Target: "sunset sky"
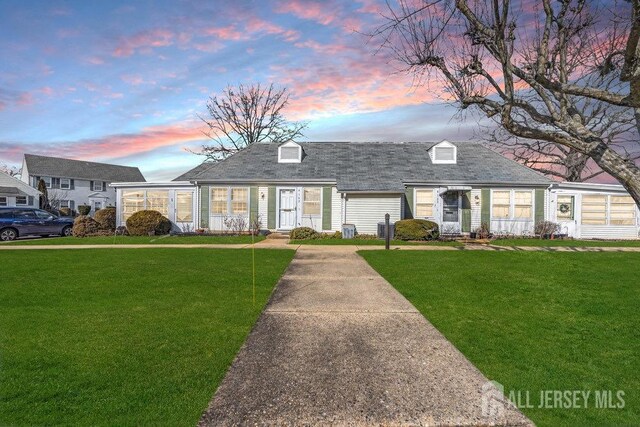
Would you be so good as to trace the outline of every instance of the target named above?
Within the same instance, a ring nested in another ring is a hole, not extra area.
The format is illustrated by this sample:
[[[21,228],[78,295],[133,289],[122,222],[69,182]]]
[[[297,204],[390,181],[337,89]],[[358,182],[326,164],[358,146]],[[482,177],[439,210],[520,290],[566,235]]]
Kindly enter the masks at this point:
[[[368,43],[363,34],[381,22],[380,12],[386,10],[384,3],[373,0],[341,1],[191,1],[34,1],[0,0],[0,162],[18,166],[24,152],[139,166],[148,180],[170,180],[203,160],[187,151],[206,143],[197,114],[204,114],[207,98],[229,84],[271,82],[290,88],[292,96],[287,118],[310,121],[304,139],[344,141],[472,139],[477,128],[476,119],[463,121],[454,117],[456,110],[438,99],[439,87],[414,87],[410,77],[400,72],[383,54],[373,55],[376,45]]]

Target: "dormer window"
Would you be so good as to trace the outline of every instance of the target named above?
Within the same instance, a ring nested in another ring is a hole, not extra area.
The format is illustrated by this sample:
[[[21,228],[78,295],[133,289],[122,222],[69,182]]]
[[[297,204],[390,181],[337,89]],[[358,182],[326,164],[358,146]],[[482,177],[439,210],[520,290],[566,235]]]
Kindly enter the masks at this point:
[[[453,164],[457,163],[457,147],[454,145],[446,141],[444,141],[431,148],[429,152],[433,164]]]
[[[298,144],[290,141],[281,145],[278,149],[278,163],[300,163],[302,159],[302,147]]]

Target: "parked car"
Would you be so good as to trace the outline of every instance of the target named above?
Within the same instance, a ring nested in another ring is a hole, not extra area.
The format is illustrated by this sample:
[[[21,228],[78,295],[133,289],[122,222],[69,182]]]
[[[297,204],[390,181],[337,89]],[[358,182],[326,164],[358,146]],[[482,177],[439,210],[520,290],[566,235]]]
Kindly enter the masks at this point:
[[[43,210],[24,207],[2,207],[0,210],[0,241],[7,241],[14,240],[19,237],[30,236],[41,236],[56,235],[67,236],[71,235],[73,223],[73,218],[65,217],[59,217]]]

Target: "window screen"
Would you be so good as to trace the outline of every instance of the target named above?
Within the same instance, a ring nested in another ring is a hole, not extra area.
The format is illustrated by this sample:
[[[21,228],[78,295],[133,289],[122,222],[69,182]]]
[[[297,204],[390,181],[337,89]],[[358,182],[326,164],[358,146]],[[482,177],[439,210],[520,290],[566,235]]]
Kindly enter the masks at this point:
[[[607,196],[603,195],[584,195],[582,198],[582,224],[589,225],[606,225],[607,221]]]
[[[430,190],[416,190],[416,208],[415,217],[433,217],[433,190],[429,189]]]
[[[633,199],[629,196],[611,196],[610,205],[610,225],[635,225],[636,221],[636,205]]]
[[[454,161],[455,159],[455,149],[452,147],[436,147],[435,150],[435,159],[438,161]]]
[[[492,195],[492,217],[498,219],[502,219],[509,218],[510,216],[511,195],[510,191],[494,191]]]
[[[320,215],[320,206],[321,192],[320,188],[305,188],[303,192],[303,198],[304,196],[303,205],[303,215]]]

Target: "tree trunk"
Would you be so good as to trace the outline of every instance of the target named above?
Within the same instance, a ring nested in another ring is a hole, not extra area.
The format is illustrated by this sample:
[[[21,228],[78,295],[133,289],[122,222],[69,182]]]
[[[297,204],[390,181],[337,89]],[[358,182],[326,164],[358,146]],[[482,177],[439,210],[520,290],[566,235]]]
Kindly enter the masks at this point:
[[[588,153],[600,168],[618,180],[629,193],[640,208],[640,167],[630,160],[624,158],[604,143],[600,143],[592,150]]]

